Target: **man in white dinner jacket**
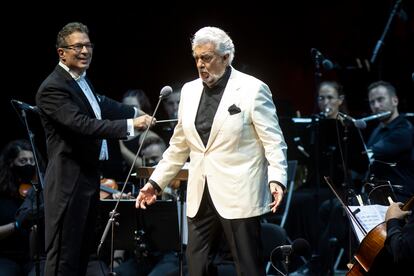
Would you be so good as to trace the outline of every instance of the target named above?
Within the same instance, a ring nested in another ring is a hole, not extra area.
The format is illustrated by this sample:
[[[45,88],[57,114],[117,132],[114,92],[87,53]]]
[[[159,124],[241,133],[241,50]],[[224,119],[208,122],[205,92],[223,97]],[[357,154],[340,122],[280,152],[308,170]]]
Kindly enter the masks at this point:
[[[214,275],[212,263],[214,254],[218,246],[220,235],[223,231],[232,253],[238,275],[264,275],[261,244],[259,216],[270,211],[275,212],[282,199],[287,179],[286,143],[279,125],[275,107],[269,87],[260,80],[236,70],[231,65],[234,55],[234,46],[230,37],[221,29],[214,27],[205,27],[196,32],[192,40],[192,49],[199,75],[198,79],[187,83],[182,87],[178,116],[178,122],[168,148],[147,183],[141,190],[136,201],[137,208],[152,204],[156,201],[156,195],[167,186],[190,156],[187,198],[188,244],[186,251],[189,275]]]

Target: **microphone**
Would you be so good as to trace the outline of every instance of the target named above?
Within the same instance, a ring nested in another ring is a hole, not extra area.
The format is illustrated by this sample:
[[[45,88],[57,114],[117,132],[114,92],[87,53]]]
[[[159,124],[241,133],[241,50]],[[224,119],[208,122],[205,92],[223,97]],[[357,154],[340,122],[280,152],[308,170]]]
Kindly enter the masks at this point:
[[[291,245],[285,245],[279,246],[274,249],[274,251],[280,251],[284,256],[294,254],[298,256],[306,256],[310,254],[310,245],[307,240],[306,240],[302,238],[297,238],[299,239],[294,240]]]
[[[362,129],[366,128],[366,124],[364,120],[357,120],[349,115],[346,114],[341,112],[338,112],[338,115],[344,119],[347,120],[351,121],[355,126],[356,127]]]
[[[383,112],[368,116],[357,120],[357,121],[361,121],[365,122],[377,119],[381,119],[380,120],[387,117],[391,115],[391,111],[386,111],[384,112]]]
[[[279,246],[272,250],[270,257],[271,263],[273,264],[277,263],[277,261],[283,258],[284,262],[285,268],[288,269],[289,259],[290,254],[294,254],[297,256],[303,256],[307,257],[311,254],[311,249],[309,244],[306,240],[302,238],[297,238],[299,239],[294,240],[291,245],[285,245]],[[273,256],[275,252],[277,252],[276,256]]]
[[[333,110],[332,109],[328,107],[327,106],[324,110],[319,113],[319,116],[323,118],[327,118],[329,113]]]
[[[165,86],[161,89],[159,98],[162,99],[168,97],[173,91],[173,90],[171,86]]]
[[[37,113],[39,112],[39,108],[36,106],[32,106],[26,103],[16,100],[12,99],[11,102],[13,105],[17,106],[21,109],[27,111],[31,111]]]
[[[316,62],[321,63],[324,68],[324,69],[328,71],[333,69],[336,67],[334,63],[330,60],[324,57],[322,53],[318,50],[315,48],[311,48],[311,54],[314,58]]]

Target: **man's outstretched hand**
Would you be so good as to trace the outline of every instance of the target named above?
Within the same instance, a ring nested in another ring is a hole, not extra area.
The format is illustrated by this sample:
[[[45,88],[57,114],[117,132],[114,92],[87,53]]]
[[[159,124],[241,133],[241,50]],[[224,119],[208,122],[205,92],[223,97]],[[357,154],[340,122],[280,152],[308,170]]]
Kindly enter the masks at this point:
[[[143,188],[141,188],[136,200],[136,208],[139,208],[146,209],[146,205],[150,205],[156,202],[156,191],[154,187],[150,183],[146,183]]]
[[[271,182],[270,185],[270,190],[274,200],[273,201],[273,202],[269,204],[269,206],[272,212],[275,213],[281,202],[283,198],[284,194],[284,192],[281,185],[274,182]]]

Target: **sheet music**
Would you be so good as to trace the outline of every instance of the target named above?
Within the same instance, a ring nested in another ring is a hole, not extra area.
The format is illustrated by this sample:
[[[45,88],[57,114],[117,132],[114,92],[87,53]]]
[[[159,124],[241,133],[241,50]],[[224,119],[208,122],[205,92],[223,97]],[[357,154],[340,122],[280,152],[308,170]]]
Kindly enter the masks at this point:
[[[349,206],[349,209],[353,212],[360,223],[364,229],[367,233],[379,224],[385,221],[385,214],[388,206],[380,205],[367,205],[365,206]],[[360,243],[365,236],[359,228],[355,221],[352,221],[353,228],[355,233],[358,239]]]

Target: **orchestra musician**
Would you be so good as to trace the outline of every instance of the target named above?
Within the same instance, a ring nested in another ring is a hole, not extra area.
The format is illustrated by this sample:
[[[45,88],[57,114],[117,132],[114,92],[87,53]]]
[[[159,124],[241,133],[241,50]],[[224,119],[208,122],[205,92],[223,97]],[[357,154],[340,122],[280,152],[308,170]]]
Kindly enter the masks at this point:
[[[371,154],[370,178],[374,178],[380,180],[390,181],[397,201],[404,202],[408,200],[414,193],[414,161],[413,150],[414,144],[413,131],[413,126],[404,116],[399,114],[398,106],[399,102],[395,87],[391,83],[383,81],[378,81],[369,85],[368,90],[369,105],[373,114],[376,114],[389,111],[390,115],[380,119],[378,126],[374,129],[369,138],[367,144],[369,154]]]
[[[30,261],[29,250],[29,221],[28,214],[16,214],[18,209],[24,201],[27,194],[26,186],[31,188],[31,183],[35,178],[36,173],[33,152],[29,142],[24,139],[10,141],[4,148],[0,156],[0,270],[3,275],[14,275],[27,274],[33,266]]]

